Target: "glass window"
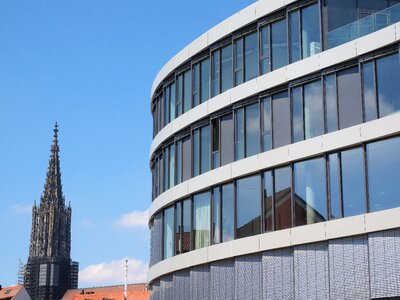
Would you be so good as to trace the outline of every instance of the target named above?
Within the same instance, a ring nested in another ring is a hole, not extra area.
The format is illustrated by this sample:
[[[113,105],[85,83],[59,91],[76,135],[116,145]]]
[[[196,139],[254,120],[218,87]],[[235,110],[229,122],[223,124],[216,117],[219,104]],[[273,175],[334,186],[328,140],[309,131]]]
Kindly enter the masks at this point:
[[[289,14],[290,26],[290,62],[292,63],[297,61],[300,60],[300,25],[299,10],[295,10],[297,11],[292,12]]]
[[[273,184],[272,171],[268,171],[264,173],[264,208],[265,228],[265,232],[268,232],[273,230],[273,198]]]
[[[212,140],[213,138],[212,147],[212,152],[213,168],[216,168],[220,166],[220,136],[219,132],[220,128],[220,121],[219,119],[216,119],[212,120],[212,135],[213,133]]]
[[[172,188],[175,184],[175,147],[173,143],[169,148],[170,148],[169,151],[169,188]]]
[[[323,102],[321,81],[317,81],[304,85],[304,121],[305,137],[306,139],[321,135],[324,133],[324,113]]]
[[[235,115],[235,160],[238,160],[244,158],[244,110],[245,109],[241,108],[236,110]]]
[[[200,98],[201,96],[201,103],[202,103],[210,98],[210,59],[208,58],[201,62],[201,93]]]
[[[221,166],[230,163],[234,161],[234,135],[233,118],[232,113],[231,113],[221,117],[221,121],[220,125],[221,135],[220,134],[221,142],[221,151],[220,149],[221,155],[220,160]]]
[[[343,208],[344,217],[345,217],[366,213],[365,188],[365,176],[364,167],[363,148],[356,148],[350,150],[342,151],[341,154],[342,186]]]
[[[282,20],[272,23],[271,28],[272,50],[272,70],[275,70],[288,64],[287,36],[287,29],[286,20],[282,18]]]
[[[166,185],[164,185],[165,181],[165,178],[167,178],[167,176],[165,176],[164,168],[165,166],[165,156],[162,155],[164,154],[160,154],[159,167],[160,167],[159,174],[159,194],[161,194],[161,192],[165,191],[166,187]],[[163,180],[164,177],[164,182]]]
[[[176,85],[176,113],[177,117],[181,115],[183,111],[183,74],[179,74],[181,75],[177,76]]]
[[[182,181],[185,181],[191,178],[191,163],[192,165],[191,156],[192,158],[191,151],[191,141],[190,136],[188,136],[182,139]]]
[[[325,167],[325,160],[324,157],[300,162],[294,164],[294,187],[295,209],[295,225],[297,226],[321,222],[327,220],[326,188]]]
[[[272,96],[272,102],[273,116],[280,116],[278,117],[273,117],[273,148],[277,148],[291,143],[291,123],[290,102],[287,91],[276,94]]]
[[[171,120],[170,109],[171,104],[170,103],[170,87],[166,87],[165,90],[165,117],[166,123],[164,124],[168,124]]]
[[[170,97],[169,96],[170,102],[170,121],[174,120],[176,116],[175,111],[176,92],[175,87],[175,83],[174,83],[170,85],[169,89]]]
[[[400,202],[399,198],[400,192],[400,186],[398,182],[400,177],[400,160],[399,156],[400,150],[400,138],[396,137],[382,141],[371,143],[367,145],[368,180],[369,194],[370,212],[393,208],[400,206]]]
[[[245,139],[246,141],[246,157],[247,157],[260,153],[260,131],[259,108],[259,102],[251,105],[246,106],[246,127],[245,125],[246,133]]]
[[[164,239],[163,243],[164,247],[163,258],[165,259],[173,256],[174,250],[174,236],[173,238],[174,232],[174,208],[173,206],[164,210],[164,217],[163,221],[164,221],[163,227],[164,231],[163,235]]]
[[[235,68],[234,72],[235,76],[235,84],[236,86],[242,83],[243,83],[243,39],[241,38],[236,40],[235,40],[234,44],[235,48]]]
[[[329,187],[330,209],[330,219],[342,218],[341,206],[340,193],[340,177],[339,162],[339,158],[337,153],[329,154]]]
[[[304,140],[304,135],[303,114],[303,106],[302,91],[302,87],[300,86],[292,89],[292,110],[293,118],[292,122],[293,130],[292,128],[293,136],[293,142],[296,142]]]
[[[253,33],[245,36],[244,38],[245,54],[244,59],[245,57],[245,81],[251,80],[252,79],[258,76],[258,38],[257,31]]]
[[[265,26],[260,28],[261,48],[261,56],[260,54],[261,60],[261,74],[266,74],[264,73],[270,72],[271,68],[270,67],[270,28],[268,24],[267,26]]]
[[[165,156],[164,163],[164,174],[163,172],[164,178],[164,190],[167,190],[169,187],[169,173],[170,175],[169,168],[169,160],[170,156],[169,155],[169,147],[166,147],[164,150],[165,153],[164,158]]]
[[[375,119],[378,117],[377,110],[376,92],[375,85],[374,62],[372,61],[367,63],[364,63],[362,68],[363,72],[363,91],[364,103],[365,117],[365,121],[370,121]]]
[[[198,63],[194,65],[193,70],[193,105],[194,107],[200,104],[200,63]]]
[[[201,155],[201,173],[204,173],[210,170],[210,155],[211,147],[210,130],[210,126],[208,125],[201,128],[201,151],[200,149]]]
[[[232,182],[231,184],[227,184],[222,186],[222,242],[230,241],[234,239],[234,186]]]
[[[232,46],[230,43],[229,45],[222,48],[221,51],[221,93],[231,88],[232,88]]]
[[[272,142],[271,121],[271,97],[267,97],[263,99],[262,100],[262,110],[263,108],[262,115],[262,135],[263,147],[263,151],[267,151],[272,149]]]
[[[194,245],[194,249],[197,249],[211,245],[210,244],[210,192],[207,192],[199,194],[193,196],[194,202],[194,209],[193,216],[194,218],[193,223]]]
[[[180,184],[182,181],[182,140],[178,140],[176,146],[176,184]]]
[[[291,185],[291,167],[286,167],[275,169],[274,174],[274,186],[275,218],[275,230],[285,229],[292,227],[292,215],[291,192],[292,192]]]
[[[321,52],[320,30],[319,8],[318,4],[314,4],[301,9],[301,22],[302,34],[301,38],[302,42],[302,57],[305,58],[317,54]]]
[[[325,0],[325,7],[327,7],[328,31],[331,31],[338,28],[348,24],[356,20],[357,20],[357,7],[356,0]]]
[[[337,87],[338,91],[339,111],[339,124],[341,129],[362,123],[362,107],[361,94],[360,79],[358,71],[358,66],[341,71],[337,73]]]
[[[241,238],[258,234],[260,233],[260,220],[261,210],[260,187],[260,175],[249,177],[237,180],[237,238]]]
[[[213,213],[212,230],[213,242],[214,244],[222,242],[221,241],[221,213],[220,196],[221,198],[220,191],[220,187],[215,187],[217,188],[213,188]]]
[[[181,253],[182,246],[181,241],[182,220],[182,213],[181,206],[181,202],[177,202],[175,206],[176,209],[175,214],[175,254],[177,254]]]
[[[183,106],[184,112],[187,112],[192,106],[192,79],[191,70],[187,70],[189,71],[184,72],[183,95]]]
[[[188,199],[181,202],[183,203],[182,212],[182,227],[183,225],[182,232],[183,230],[182,237],[182,253],[184,253],[190,251],[191,245],[191,201],[192,200]]]
[[[201,130],[197,129],[193,131],[193,172],[193,176],[196,176],[200,174],[200,131]]]
[[[397,53],[392,55],[378,59],[376,60],[377,78],[378,93],[379,113],[380,117],[383,117],[387,115],[391,114],[400,110],[400,87],[399,83],[400,73],[400,69],[399,54]]]
[[[220,50],[218,49],[212,53],[212,95],[214,96],[219,94],[220,92]]]
[[[327,133],[332,132],[337,130],[338,128],[338,120],[337,105],[336,82],[336,75],[334,74],[326,76],[324,81],[325,83],[325,99],[326,111],[327,121],[326,119],[327,127]]]

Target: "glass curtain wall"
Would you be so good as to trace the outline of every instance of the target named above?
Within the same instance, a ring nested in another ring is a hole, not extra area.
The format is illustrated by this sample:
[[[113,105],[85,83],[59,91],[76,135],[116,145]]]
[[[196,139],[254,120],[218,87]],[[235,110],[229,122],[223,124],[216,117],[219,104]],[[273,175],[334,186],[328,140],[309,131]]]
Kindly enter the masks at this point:
[[[173,256],[174,250],[174,208],[173,206],[164,210],[163,227],[163,234],[164,240],[163,238],[164,251],[163,255],[164,259],[168,258]]]
[[[193,225],[194,245],[194,249],[202,248],[210,245],[210,219],[211,215],[210,206],[210,192],[207,192],[195,195],[194,194],[193,201],[194,205],[193,216]]]

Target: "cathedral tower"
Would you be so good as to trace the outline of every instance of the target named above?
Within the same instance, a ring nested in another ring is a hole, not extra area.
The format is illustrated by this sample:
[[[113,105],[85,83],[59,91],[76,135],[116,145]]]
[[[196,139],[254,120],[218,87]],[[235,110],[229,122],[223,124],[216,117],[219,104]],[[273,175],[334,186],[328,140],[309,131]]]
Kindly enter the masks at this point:
[[[77,288],[78,278],[78,262],[72,262],[70,257],[71,247],[71,208],[69,203],[66,207],[62,190],[58,140],[58,126],[56,122],[55,126],[53,142],[51,148],[51,153],[43,195],[42,194],[38,208],[35,203],[32,210],[32,226],[29,253],[25,276],[25,285],[32,299],[48,300],[61,299],[67,289],[73,288]]]

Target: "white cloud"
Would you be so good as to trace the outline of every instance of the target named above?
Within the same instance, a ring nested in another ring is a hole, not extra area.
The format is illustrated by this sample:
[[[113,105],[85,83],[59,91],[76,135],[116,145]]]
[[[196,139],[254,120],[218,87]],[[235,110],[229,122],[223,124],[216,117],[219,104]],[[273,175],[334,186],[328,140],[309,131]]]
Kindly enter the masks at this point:
[[[92,286],[119,285],[124,283],[125,269],[125,259],[120,259],[118,260],[114,260],[110,262],[106,262],[92,265],[90,265],[79,272],[79,286]],[[128,258],[128,283],[142,283],[146,282],[148,268],[148,264],[140,260]]]
[[[11,204],[11,209],[15,212],[19,214],[22,214],[31,212],[32,210],[33,205],[30,204],[26,205],[17,204],[13,204],[12,206]]]
[[[144,211],[134,211],[130,213],[126,214],[124,214],[117,220],[116,225],[120,227],[131,228],[143,227],[147,228],[148,222],[148,210]]]

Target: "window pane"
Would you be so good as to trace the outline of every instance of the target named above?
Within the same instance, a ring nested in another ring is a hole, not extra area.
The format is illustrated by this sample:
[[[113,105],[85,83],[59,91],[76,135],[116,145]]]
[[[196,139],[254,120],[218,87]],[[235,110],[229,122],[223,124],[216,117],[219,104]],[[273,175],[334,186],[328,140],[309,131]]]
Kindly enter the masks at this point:
[[[170,96],[169,87],[166,87],[165,90],[165,117],[166,123],[164,124],[168,124],[169,123],[171,119],[170,112],[170,105],[171,107],[170,100]]]
[[[175,111],[176,92],[175,87],[175,83],[174,83],[170,85],[170,111],[171,121],[175,119],[176,116]]]
[[[191,157],[191,141],[190,136],[186,136],[188,137],[183,138],[182,149],[182,168],[183,166],[182,175],[182,181],[185,181],[191,178],[191,162],[192,164]]]
[[[194,65],[193,72],[193,105],[194,107],[200,104],[200,63],[198,63]]]
[[[346,151],[342,151],[341,155],[342,169],[342,181],[343,203],[343,209],[344,217],[345,217],[366,213],[365,190],[365,180],[363,152],[363,148],[356,148]]]
[[[261,39],[261,74],[264,74],[270,71],[270,28],[269,26],[265,26],[260,29]]]
[[[318,81],[304,85],[304,119],[305,137],[306,139],[321,135],[324,133],[324,113],[323,102],[321,81]]]
[[[227,184],[222,187],[222,242],[230,241],[234,239],[234,184]]]
[[[177,254],[181,253],[181,230],[182,229],[181,222],[181,202],[178,202],[175,207],[176,207],[175,218],[175,254]]]
[[[292,227],[292,220],[291,189],[291,169],[289,166],[283,168],[275,169],[274,173],[275,179],[275,184],[274,188],[275,194],[274,198],[275,204],[275,230],[278,230]]]
[[[196,176],[200,174],[200,129],[197,129],[193,131],[193,176]]]
[[[221,155],[220,159],[221,163],[221,166],[230,163],[234,161],[234,136],[233,119],[232,114],[228,114],[221,117],[221,125],[220,123],[221,129],[221,151],[220,149]]]
[[[337,130],[338,128],[338,120],[337,107],[336,84],[336,75],[334,74],[325,77],[325,94],[327,122],[327,133],[332,132]]]
[[[263,134],[262,132],[263,138],[263,151],[267,151],[272,149],[272,144],[271,123],[271,97],[267,97],[262,100],[263,114]]]
[[[261,213],[260,190],[260,175],[249,177],[237,180],[237,238],[240,238],[258,234],[260,233],[260,217]]]
[[[272,70],[275,70],[286,65],[288,61],[287,38],[287,29],[286,20],[284,19],[274,23],[273,22],[271,26],[272,46]]]
[[[254,32],[254,33],[247,35],[244,37],[245,45],[245,81],[251,80],[252,79],[258,76],[258,37],[257,32]]]
[[[329,187],[330,209],[330,219],[342,218],[341,208],[340,197],[340,177],[339,162],[338,153],[333,154],[329,155]]]
[[[248,157],[260,153],[260,131],[259,110],[259,106],[258,101],[257,103],[250,105],[246,107],[246,157]]]
[[[381,117],[391,114],[400,110],[400,87],[399,83],[400,73],[400,69],[399,54],[398,53],[376,60],[378,93],[379,111],[380,118]]]
[[[201,62],[201,103],[202,103],[210,98],[210,59],[208,58]]]
[[[265,226],[265,230],[266,232],[274,230],[273,229],[273,204],[272,200],[273,192],[273,188],[272,190],[273,184],[272,171],[267,171],[269,172],[264,172],[264,204],[265,212],[264,210]]]
[[[320,32],[320,28],[319,9],[318,4],[314,4],[302,9],[301,11],[302,33],[302,57],[305,58],[317,54],[321,52]]]
[[[235,118],[235,160],[238,160],[244,158],[244,109],[242,108],[237,110],[236,109]]]
[[[176,112],[177,116],[180,116],[182,113],[183,105],[182,107],[183,99],[183,74],[182,74],[178,76],[176,82]]]
[[[186,252],[190,251],[191,237],[191,200],[189,199],[184,201],[183,202],[183,218],[182,222],[183,226],[182,250],[183,253]]]
[[[220,121],[219,119],[214,119],[212,122],[212,137],[213,141],[212,146],[212,150],[213,168],[216,168],[220,166],[220,137],[219,133],[220,127],[219,129]]]
[[[170,189],[169,188],[169,154],[169,147],[166,147],[164,151],[165,151],[164,170],[164,190]]]
[[[299,27],[300,23],[299,16],[299,12],[298,10],[289,14],[290,20],[290,53],[291,63],[295,62],[299,60],[300,60],[300,29]]]
[[[218,49],[212,53],[212,63],[213,67],[212,72],[212,95],[214,96],[219,94],[220,92],[220,67],[220,50]]]
[[[170,155],[169,160],[170,163],[169,168],[169,188],[172,188],[175,184],[175,146],[173,145],[170,146],[169,155]]]
[[[370,211],[377,211],[396,207],[400,206],[400,202],[399,198],[400,192],[400,186],[398,182],[400,177],[400,160],[399,156],[400,150],[400,138],[396,137],[387,140],[371,143],[367,145],[368,177]]]
[[[293,141],[295,142],[302,141],[304,138],[303,127],[303,110],[302,91],[301,87],[297,87],[292,89],[292,99],[293,129]]]
[[[213,189],[213,218],[212,225],[213,239],[213,243],[220,243],[221,241],[221,216],[220,195],[220,187],[218,187]]]
[[[345,25],[357,20],[357,11],[356,0],[326,0],[326,4],[328,15],[328,31],[331,31]]]
[[[200,194],[194,196],[194,210],[193,215],[194,219],[193,223],[194,245],[194,249],[197,249],[211,245],[210,244],[210,195],[209,191],[204,193]]]
[[[230,44],[221,49],[221,68],[222,66],[221,75],[221,92],[223,92],[231,88],[232,86],[232,45]]]
[[[273,95],[272,101],[273,117],[273,147],[277,148],[291,143],[291,129],[290,106],[290,102],[287,91]]]
[[[362,105],[360,91],[360,79],[358,71],[358,66],[351,68],[338,72],[337,75],[338,97],[339,101],[339,124],[341,129],[362,123]]]
[[[210,150],[211,146],[210,131],[210,126],[205,126],[201,128],[201,174],[210,170]]]
[[[180,140],[177,142],[176,151],[176,184],[178,184],[182,182],[182,140]]]
[[[294,165],[294,181],[295,213],[295,226],[311,224],[328,220],[327,219],[326,188],[325,167],[325,158],[319,158],[296,163]]]
[[[184,73],[184,91],[183,95],[184,99],[184,112],[187,112],[190,108],[191,110],[192,102],[191,104],[192,86],[192,80],[191,71],[189,70]]]
[[[163,255],[164,259],[168,258],[173,256],[173,252],[174,242],[173,238],[174,234],[174,207],[171,207],[164,210],[164,235],[163,233],[164,241],[163,243],[164,247],[164,251]]]
[[[374,62],[363,63],[363,91],[364,101],[365,117],[365,121],[373,120],[377,118],[377,104],[374,79],[375,78],[374,71]]]
[[[235,85],[239,85],[239,84],[243,83],[243,39],[241,38],[235,41]]]

